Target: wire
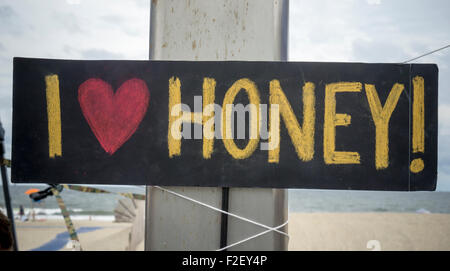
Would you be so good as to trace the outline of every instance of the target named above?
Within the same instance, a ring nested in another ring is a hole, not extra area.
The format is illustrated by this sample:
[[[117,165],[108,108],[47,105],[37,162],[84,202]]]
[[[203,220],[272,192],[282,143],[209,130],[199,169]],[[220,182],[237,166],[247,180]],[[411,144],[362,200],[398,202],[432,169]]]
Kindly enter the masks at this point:
[[[283,235],[289,238],[289,234],[278,229],[282,228],[288,224],[289,219],[282,224],[275,227],[271,227],[236,214],[225,211],[210,205],[194,199],[178,193],[168,189],[163,188],[159,186],[154,186],[154,187],[171,194],[182,198],[211,209],[228,215],[250,223],[261,227],[266,229],[268,229],[264,231],[234,243],[225,247],[219,248],[218,251],[222,251],[242,243],[246,242],[255,238],[273,231]]]
[[[427,53],[414,58],[410,59],[406,61],[402,62],[402,64],[405,64],[414,60],[416,60],[425,56],[430,55],[437,52],[445,49],[450,47],[450,44],[447,45],[443,47],[432,51]]]
[[[259,233],[249,237],[242,240],[229,245],[216,250],[217,251],[223,251],[228,249],[232,247],[248,241],[253,239],[270,232],[273,231],[277,230],[287,225],[289,221],[289,219],[282,224],[278,226],[273,228]],[[290,237],[288,236],[287,236],[288,238]]]
[[[241,216],[228,212],[225,211],[210,205],[194,199],[178,193],[168,189],[160,187],[161,186],[153,186],[163,191],[174,195],[180,197],[198,204],[216,211],[222,213],[224,213],[228,215],[236,218],[267,229],[273,231],[277,232],[288,237],[289,235],[286,233],[282,231],[278,230],[266,225],[260,223]]]

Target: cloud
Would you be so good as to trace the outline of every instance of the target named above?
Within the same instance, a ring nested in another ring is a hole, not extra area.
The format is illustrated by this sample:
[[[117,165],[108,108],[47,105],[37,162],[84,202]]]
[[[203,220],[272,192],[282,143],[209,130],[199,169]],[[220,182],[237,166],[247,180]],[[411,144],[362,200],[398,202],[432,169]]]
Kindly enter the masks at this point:
[[[119,24],[123,22],[124,21],[123,17],[122,17],[118,15],[113,14],[109,14],[107,15],[101,16],[100,19],[101,19],[108,23],[115,24]]]
[[[123,16],[121,16],[114,14],[110,14],[102,16],[99,18],[104,21],[110,25],[118,28],[124,33],[130,36],[138,36],[143,33],[141,33],[139,27],[136,27],[128,23],[128,19],[127,21]]]
[[[8,20],[14,16],[16,14],[14,10],[11,6],[5,5],[4,6],[0,6],[0,18],[3,20]]]
[[[72,34],[80,34],[84,32],[86,32],[81,29],[80,25],[81,25],[78,19],[75,14],[71,12],[66,12],[56,11],[53,13],[53,17],[58,24],[64,27]]]
[[[140,8],[147,8],[149,11],[150,7],[150,1],[148,0],[134,0],[133,2]]]
[[[450,152],[449,148],[450,144],[450,105],[441,105],[438,112],[439,116],[439,124],[438,131],[439,135],[438,140],[438,186],[439,190],[443,190],[445,188],[446,191],[450,191]]]
[[[439,124],[439,135],[442,136],[450,136],[450,105],[448,104],[443,104],[438,107]]]
[[[0,6],[0,34],[20,35],[23,34],[23,25],[20,21],[19,23],[16,18],[19,17],[19,16],[15,10],[11,6],[7,5],[2,5],[4,6]]]
[[[301,61],[349,61],[352,56],[352,45],[355,39],[368,39],[367,34],[359,28],[358,20],[352,16],[352,21],[347,17],[354,14],[353,7],[353,1],[337,1],[326,0],[324,1],[291,1],[289,19],[289,59]]]
[[[405,48],[400,44],[390,42],[382,40],[365,40],[359,39],[352,42],[352,60],[359,62],[359,61],[366,62],[400,62],[405,60],[410,56],[405,52]]]
[[[366,2],[370,5],[380,5],[381,4],[381,0],[366,0]]]
[[[68,55],[72,55],[75,50],[76,52],[76,49],[69,45],[65,44],[64,46],[63,44],[63,52]]]
[[[109,50],[99,49],[89,49],[81,52],[82,57],[86,59],[124,59],[124,55],[120,53],[116,53],[108,51]]]
[[[446,173],[448,172],[438,171],[438,178],[436,190],[439,191],[449,191],[450,193],[450,174]]]
[[[82,2],[79,0],[66,0],[66,3],[70,5],[78,5]]]

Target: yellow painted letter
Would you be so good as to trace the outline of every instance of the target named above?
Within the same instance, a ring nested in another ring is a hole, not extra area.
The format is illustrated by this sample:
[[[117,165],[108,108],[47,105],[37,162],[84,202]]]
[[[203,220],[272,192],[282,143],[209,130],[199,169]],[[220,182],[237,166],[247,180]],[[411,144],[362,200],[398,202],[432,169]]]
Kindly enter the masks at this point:
[[[244,159],[249,157],[256,149],[258,145],[260,137],[259,134],[259,114],[260,98],[258,90],[255,83],[245,77],[235,82],[227,91],[224,98],[222,110],[222,138],[225,147],[232,157],[236,159]],[[249,98],[250,114],[250,137],[249,141],[244,149],[237,147],[234,141],[232,133],[232,121],[231,121],[233,112],[232,107],[235,98],[242,88],[245,90]]]
[[[376,169],[383,169],[388,167],[389,163],[389,121],[392,114],[398,102],[400,96],[404,88],[402,84],[395,83],[385,103],[384,107],[382,107],[380,100],[374,85],[369,84],[365,84],[366,95],[368,100],[371,112],[375,125],[376,129],[376,133],[375,162]]]
[[[336,99],[335,94],[338,92],[360,92],[362,88],[362,84],[357,82],[341,82],[337,83],[327,84],[325,88],[325,102],[324,125],[324,143],[323,147],[324,151],[324,160],[326,164],[360,164],[360,155],[356,152],[351,152],[335,151],[335,126],[348,126],[351,122],[351,116],[347,114],[336,114]]]
[[[212,125],[208,125],[208,129],[205,129],[205,125],[210,119],[214,119],[214,111],[205,114],[205,108],[210,107],[214,104],[215,96],[215,89],[216,81],[211,78],[204,78],[203,87],[203,112],[184,112],[181,107],[181,84],[179,78],[172,77],[169,81],[169,113],[168,140],[169,157],[179,156],[181,153],[181,131],[183,122],[189,122],[203,125],[203,156],[205,159],[209,159],[213,151],[214,143],[214,128]]]
[[[303,87],[303,125],[301,129],[300,126],[290,104],[282,90],[278,80],[272,80],[270,83],[270,129],[269,146],[274,146],[269,149],[268,156],[269,163],[279,163],[280,143],[280,119],[279,115],[281,115],[283,119],[296,152],[299,158],[303,161],[311,161],[314,155],[315,109],[315,95],[314,91],[315,87],[313,83],[307,82]],[[272,116],[273,105],[278,105],[278,116]]]
[[[46,87],[47,110],[48,118],[49,147],[49,157],[52,158],[63,155],[62,154],[61,129],[60,99],[59,80],[57,75],[50,75],[45,77]]]
[[[412,141],[413,153],[422,152],[422,154],[425,150],[425,137],[424,133],[425,129],[425,115],[424,92],[424,78],[420,76],[415,76],[413,79],[413,94],[414,92],[413,101],[413,126]],[[416,158],[411,162],[410,169],[413,173],[417,173],[421,172],[424,168],[424,163],[422,158]]]
[[[424,152],[425,148],[424,143],[425,145],[424,133],[425,127],[424,110],[424,78],[419,76],[413,77],[413,90],[414,94],[413,103],[413,127],[412,140],[413,152]]]

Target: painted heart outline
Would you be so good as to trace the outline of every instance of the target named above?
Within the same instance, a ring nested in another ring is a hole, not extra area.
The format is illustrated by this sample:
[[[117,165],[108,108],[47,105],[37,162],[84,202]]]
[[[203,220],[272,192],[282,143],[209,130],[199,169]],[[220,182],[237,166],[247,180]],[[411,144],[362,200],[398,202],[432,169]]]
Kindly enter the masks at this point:
[[[114,92],[110,84],[98,78],[90,78],[81,84],[78,89],[78,99],[82,112],[90,127],[102,147],[108,154],[112,155],[135,133],[145,114],[149,105],[150,95],[147,85],[143,80],[137,78],[133,78],[126,81]]]

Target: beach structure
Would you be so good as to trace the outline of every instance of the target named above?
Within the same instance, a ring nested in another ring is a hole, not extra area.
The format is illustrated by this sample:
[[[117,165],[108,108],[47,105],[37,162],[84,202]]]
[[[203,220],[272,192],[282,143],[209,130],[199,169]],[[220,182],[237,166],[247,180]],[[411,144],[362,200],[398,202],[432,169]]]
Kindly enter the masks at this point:
[[[116,207],[114,211],[115,222],[132,222],[135,220],[136,216],[136,211],[137,206],[136,202],[132,199],[119,199]]]

